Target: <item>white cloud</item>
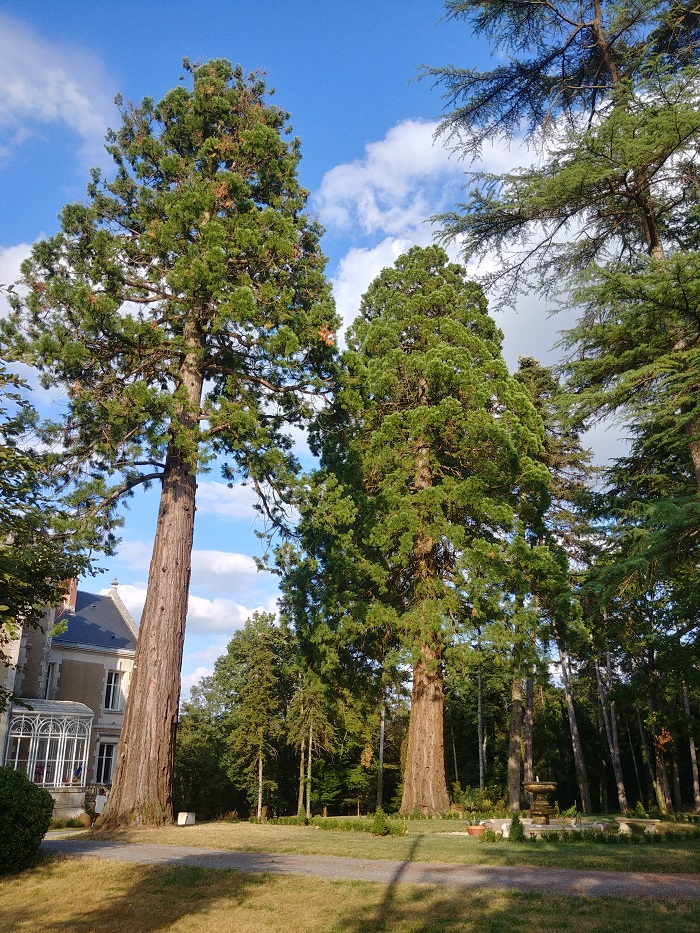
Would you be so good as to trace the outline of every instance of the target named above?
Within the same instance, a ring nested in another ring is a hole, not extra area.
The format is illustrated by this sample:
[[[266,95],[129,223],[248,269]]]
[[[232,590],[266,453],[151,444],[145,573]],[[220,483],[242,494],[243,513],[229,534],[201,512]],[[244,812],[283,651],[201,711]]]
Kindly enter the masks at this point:
[[[358,226],[364,234],[383,233],[398,236],[421,225],[439,206],[445,198],[445,183],[460,178],[462,170],[459,164],[440,143],[433,140],[437,123],[407,120],[390,129],[384,139],[366,144],[364,157],[352,163],[339,165],[327,172],[313,201],[320,214],[322,222],[330,229],[346,231]]]
[[[105,132],[109,122],[114,122],[113,89],[100,60],[87,50],[68,45],[48,42],[20,21],[5,15],[0,15],[0,126],[5,127],[5,144],[0,147],[0,156],[9,154],[13,148],[35,133],[40,125],[62,124],[76,133],[81,140],[81,156],[91,163],[101,152]]]
[[[152,551],[152,544],[148,544],[142,541],[127,540],[123,540],[119,547],[118,554],[118,558],[121,563],[131,568],[147,572],[150,562]]]
[[[188,633],[214,635],[229,638],[256,611],[274,612],[276,607],[276,594],[265,595],[257,605],[247,606],[233,599],[221,597],[210,599],[198,595],[190,594],[188,603],[187,626]],[[146,598],[147,584],[144,582],[132,584],[120,584],[118,588],[119,595],[134,619],[139,623]],[[109,588],[104,588],[99,591],[102,596],[110,593]]]
[[[213,482],[199,482],[197,489],[197,508],[199,512],[214,514],[231,520],[244,519],[253,519],[257,517],[257,513],[254,508],[257,498],[255,491],[251,486],[243,486],[239,484],[229,487],[225,483]]]
[[[197,668],[191,673],[182,675],[181,682],[181,701],[189,701],[192,688],[197,685],[203,678],[211,675],[213,670],[202,666]]]
[[[276,598],[276,577],[271,573],[258,570],[255,560],[250,555],[222,550],[193,549],[192,554],[191,590],[198,595],[232,598],[248,603],[258,603],[261,599],[266,600],[274,593]],[[118,554],[119,563],[144,575],[148,573],[153,545],[144,541],[126,540],[121,543]],[[120,592],[125,588],[120,585]]]
[[[8,286],[15,283],[20,278],[20,267],[23,261],[30,256],[32,245],[25,243],[21,243],[10,247],[0,247],[0,285]],[[0,292],[0,318],[8,314],[10,307],[4,292]]]
[[[349,326],[359,313],[361,297],[376,276],[387,266],[391,266],[400,255],[417,242],[415,238],[403,238],[387,237],[379,245],[372,248],[351,248],[340,261],[333,279],[333,291],[338,311],[345,327]]]
[[[251,575],[256,576],[258,572],[255,562],[251,557],[239,553],[216,550],[192,550],[192,568],[193,578],[201,575],[214,576],[234,576]]]
[[[190,594],[188,607],[187,628],[193,633],[225,633],[231,636],[234,631],[241,628],[246,620],[255,611],[265,611],[265,606],[258,606],[252,609],[230,599],[221,598],[208,599]]]

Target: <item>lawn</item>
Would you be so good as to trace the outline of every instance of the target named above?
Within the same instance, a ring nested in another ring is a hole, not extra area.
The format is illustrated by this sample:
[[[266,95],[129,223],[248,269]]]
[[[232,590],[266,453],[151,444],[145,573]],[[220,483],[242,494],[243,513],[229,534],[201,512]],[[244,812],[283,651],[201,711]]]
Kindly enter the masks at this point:
[[[477,838],[453,834],[464,827],[458,821],[410,821],[408,835],[401,837],[375,837],[361,832],[331,831],[308,827],[263,824],[212,822],[186,827],[173,826],[156,829],[130,830],[98,835],[98,837],[138,843],[182,845],[241,851],[296,854],[340,855],[348,857],[442,862],[481,865],[527,865],[606,870],[700,873],[700,838],[654,845],[605,845],[590,843],[559,845],[540,840],[517,845],[507,842],[483,843]]]
[[[108,933],[236,933],[428,933],[596,933],[613,930],[622,933],[698,933],[698,904],[690,903],[538,896],[494,891],[464,893],[427,886],[387,885],[365,882],[329,882],[297,877],[263,876],[195,868],[167,868],[65,858],[47,860],[37,868],[0,881],[0,933],[94,933],[98,930]]]

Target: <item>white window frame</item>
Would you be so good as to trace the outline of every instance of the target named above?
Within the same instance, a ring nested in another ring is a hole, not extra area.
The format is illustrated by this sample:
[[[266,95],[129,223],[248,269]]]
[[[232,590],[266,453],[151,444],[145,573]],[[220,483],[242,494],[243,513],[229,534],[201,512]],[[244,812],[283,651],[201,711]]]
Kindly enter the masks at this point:
[[[13,710],[8,737],[8,743],[5,765],[14,769],[23,771],[34,783],[47,787],[58,787],[68,785],[85,786],[89,740],[93,717],[73,716],[64,716]]]
[[[107,711],[118,712],[122,710],[123,704],[123,672],[118,670],[109,670],[107,673],[106,685],[104,697],[104,709]]]
[[[106,741],[98,740],[96,750],[96,762],[95,781],[96,785],[111,785],[116,761],[116,757],[117,741]],[[108,775],[105,777],[105,766],[108,762]],[[107,749],[110,750],[108,756],[106,753]]]

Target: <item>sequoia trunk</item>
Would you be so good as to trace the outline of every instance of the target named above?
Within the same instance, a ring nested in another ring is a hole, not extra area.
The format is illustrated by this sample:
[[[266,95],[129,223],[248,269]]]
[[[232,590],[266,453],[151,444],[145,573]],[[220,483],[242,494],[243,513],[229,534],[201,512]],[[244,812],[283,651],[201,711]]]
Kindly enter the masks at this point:
[[[203,380],[198,351],[203,339],[195,326],[185,327],[185,339],[192,350],[184,356],[180,372],[180,386],[188,401],[174,418],[162,479],[162,488],[145,604],[140,625],[112,791],[100,823],[102,829],[130,825],[157,825],[172,822],[172,776],[180,690],[180,675],[190,579],[195,510],[197,462],[190,454],[195,445]]]
[[[443,706],[443,675],[439,656],[435,649],[425,646],[422,655],[414,664],[410,726],[401,807],[401,813],[409,814],[415,810],[428,814],[445,812],[449,806],[444,763]]]

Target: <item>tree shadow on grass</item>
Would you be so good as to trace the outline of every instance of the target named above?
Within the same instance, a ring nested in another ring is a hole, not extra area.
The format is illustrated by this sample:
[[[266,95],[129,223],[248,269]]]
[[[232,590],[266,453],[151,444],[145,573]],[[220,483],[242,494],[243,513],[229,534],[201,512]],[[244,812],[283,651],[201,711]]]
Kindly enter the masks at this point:
[[[265,876],[248,874],[236,871],[175,864],[171,858],[166,865],[142,865],[93,859],[85,860],[56,855],[49,858],[35,870],[47,877],[55,876],[55,883],[65,888],[66,864],[70,865],[70,884],[76,895],[68,905],[63,898],[39,904],[30,897],[8,907],[0,907],[0,931],[8,932],[34,928],[46,933],[94,933],[98,930],[125,933],[156,933],[170,929],[181,920],[203,914],[212,908],[238,907],[253,899],[266,880]],[[91,888],[81,885],[81,863],[90,868]],[[31,885],[32,877],[28,872],[16,877]],[[201,930],[207,929],[204,919]]]

